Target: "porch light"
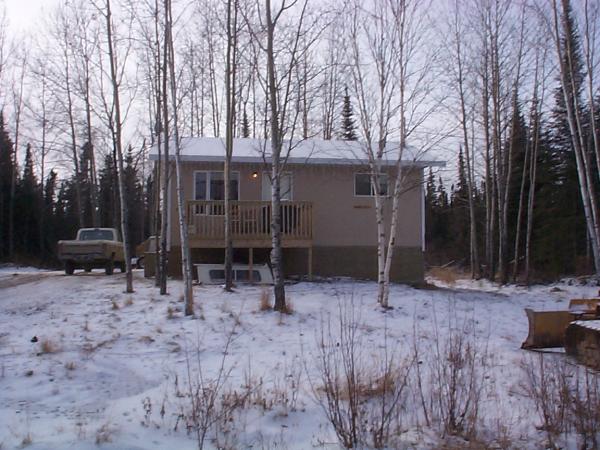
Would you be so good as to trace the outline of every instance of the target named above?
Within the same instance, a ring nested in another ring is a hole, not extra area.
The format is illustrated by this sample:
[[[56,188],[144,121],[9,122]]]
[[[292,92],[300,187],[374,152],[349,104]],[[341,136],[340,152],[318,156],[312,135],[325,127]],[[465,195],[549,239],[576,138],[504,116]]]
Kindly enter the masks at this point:
[[[254,171],[251,176],[252,176],[252,178],[256,179],[258,176],[258,172],[256,171]]]

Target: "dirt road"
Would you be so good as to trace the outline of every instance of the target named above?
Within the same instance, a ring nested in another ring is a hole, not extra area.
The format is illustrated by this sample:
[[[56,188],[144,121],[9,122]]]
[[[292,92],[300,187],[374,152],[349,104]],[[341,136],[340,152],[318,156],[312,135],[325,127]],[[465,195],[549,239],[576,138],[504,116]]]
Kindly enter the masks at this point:
[[[34,282],[39,281],[48,277],[55,276],[62,276],[62,274],[55,272],[38,272],[34,273],[21,273],[7,274],[4,276],[0,276],[0,289],[4,289],[14,287],[25,284]]]

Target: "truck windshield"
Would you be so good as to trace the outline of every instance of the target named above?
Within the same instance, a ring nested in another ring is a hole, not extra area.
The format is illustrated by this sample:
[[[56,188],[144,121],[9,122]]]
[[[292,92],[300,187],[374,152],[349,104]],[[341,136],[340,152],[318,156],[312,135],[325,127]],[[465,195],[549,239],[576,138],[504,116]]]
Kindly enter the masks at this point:
[[[113,233],[111,230],[82,230],[80,233],[79,240],[106,240],[110,241],[114,240]]]

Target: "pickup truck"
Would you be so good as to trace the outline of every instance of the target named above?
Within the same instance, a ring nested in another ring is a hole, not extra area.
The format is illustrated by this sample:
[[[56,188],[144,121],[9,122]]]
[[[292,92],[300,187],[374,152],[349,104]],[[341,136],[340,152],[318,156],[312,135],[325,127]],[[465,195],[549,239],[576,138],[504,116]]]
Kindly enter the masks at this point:
[[[112,275],[115,267],[119,267],[122,273],[125,269],[124,250],[120,235],[116,229],[110,228],[83,228],[78,230],[76,240],[62,240],[58,242],[58,258],[63,262],[66,275],[72,275],[75,269],[83,269],[88,273],[94,268],[104,268],[106,275]]]

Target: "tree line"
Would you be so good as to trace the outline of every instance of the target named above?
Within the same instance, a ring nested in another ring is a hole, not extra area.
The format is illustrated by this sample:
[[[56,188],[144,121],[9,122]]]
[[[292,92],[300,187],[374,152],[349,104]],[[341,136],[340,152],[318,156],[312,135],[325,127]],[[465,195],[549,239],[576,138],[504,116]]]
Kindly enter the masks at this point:
[[[55,240],[72,237],[79,226],[115,226],[122,230],[129,255],[147,235],[158,235],[157,284],[166,293],[168,183],[178,184],[177,160],[182,136],[223,136],[226,151],[225,178],[229,176],[233,137],[269,138],[271,143],[273,200],[273,248],[276,306],[285,295],[279,266],[280,246],[276,223],[279,182],[292,139],[358,139],[372,170],[378,228],[379,300],[385,305],[394,233],[382,227],[387,213],[393,225],[403,205],[395,200],[391,213],[386,211],[378,190],[380,169],[389,143],[400,143],[399,173],[403,173],[401,160],[439,158],[448,160],[449,171],[426,174],[428,260],[438,265],[454,261],[470,269],[474,277],[488,277],[502,282],[600,270],[599,160],[597,60],[599,7],[595,2],[470,0],[450,2],[403,0],[378,0],[365,6],[360,2],[217,0],[178,1],[174,0],[79,0],[60,3],[31,36],[12,36],[5,17],[0,23],[0,102],[3,111],[0,165],[0,260],[23,258],[53,264]],[[146,155],[152,145],[159,149],[159,162],[150,167]],[[396,200],[405,187],[400,176],[389,195]],[[177,217],[182,237],[186,234],[184,217]],[[189,266],[189,254],[183,249],[182,266]]]
[[[4,118],[0,115],[0,191],[0,260],[45,267],[58,267],[60,263],[56,257],[57,240],[74,238],[79,228],[96,226],[120,229],[119,186],[116,180],[116,168],[112,154],[106,154],[98,172],[97,208],[93,206],[89,156],[90,147],[86,142],[79,152],[79,174],[68,174],[63,180],[53,168],[44,181],[38,178],[31,145],[26,145],[23,165],[13,168],[14,145],[5,127]],[[139,164],[130,148],[125,159],[125,181],[126,201],[132,206],[129,230],[132,239],[130,244],[132,253],[135,253],[135,246],[147,238],[150,229],[151,213],[148,209],[152,203],[153,189],[153,180],[151,175],[144,179],[139,169]],[[15,193],[11,195],[11,181],[14,172]],[[13,208],[13,224],[8,223]],[[80,190],[78,195],[75,187],[78,183]]]
[[[480,114],[467,114],[467,101],[462,96],[467,82],[460,64],[468,59],[461,48],[463,27],[456,16],[453,44],[457,61],[456,82],[462,108],[460,115],[465,138],[459,145],[455,181],[448,184],[430,172],[426,186],[426,214],[429,219],[427,234],[431,247],[431,260],[437,263],[455,262],[470,269],[473,276],[499,280],[500,282],[546,280],[566,275],[598,272],[598,205],[597,194],[600,184],[598,134],[600,97],[596,81],[597,64],[593,62],[596,37],[594,29],[598,22],[598,8],[587,3],[576,11],[568,0],[558,3],[554,0],[548,10],[533,9],[543,33],[535,39],[549,38],[547,45],[536,41],[526,57],[524,27],[531,14],[523,5],[518,56],[512,67],[516,71],[514,85],[507,86],[503,105],[497,97],[502,88],[499,73],[502,69],[497,39],[502,37],[502,22],[511,11],[505,5],[484,17],[489,35],[483,51],[483,64],[491,70],[476,74],[481,81]],[[478,145],[477,139],[468,136],[478,121],[483,125],[483,156],[471,148]],[[527,75],[527,69],[534,84],[528,91],[519,78]],[[549,63],[551,52],[555,52],[553,63]]]

